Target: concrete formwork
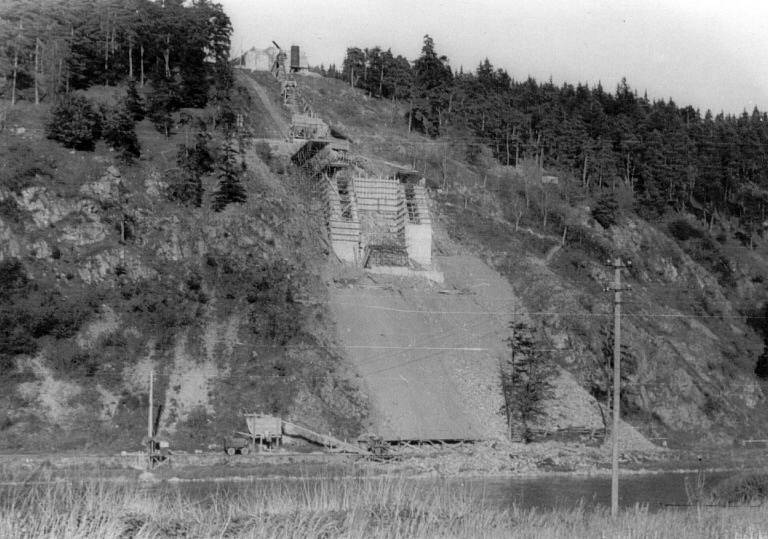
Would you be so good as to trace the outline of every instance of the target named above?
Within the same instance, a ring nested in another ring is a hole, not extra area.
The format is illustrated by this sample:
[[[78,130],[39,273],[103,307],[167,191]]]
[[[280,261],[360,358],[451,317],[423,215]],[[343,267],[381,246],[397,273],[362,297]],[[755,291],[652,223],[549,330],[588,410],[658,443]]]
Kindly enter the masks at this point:
[[[421,266],[430,267],[432,262],[432,230],[430,213],[428,207],[425,188],[419,185],[405,185],[403,188],[406,200],[407,219],[405,226],[405,240],[409,258]]]
[[[430,268],[432,263],[432,231],[426,192],[421,185],[405,185],[392,178],[368,178],[358,177],[344,184],[344,195],[352,201],[355,209],[354,216],[348,214],[342,219],[330,217],[328,221],[335,252],[342,260],[357,263],[361,261],[361,253],[378,248],[402,249],[408,256],[397,264],[407,263],[407,259],[423,268]],[[329,216],[340,215],[342,204],[339,186],[336,180],[330,180],[328,192]],[[352,248],[353,238],[358,248]]]
[[[353,264],[358,264],[361,257],[360,251],[361,239],[361,226],[354,191],[351,187],[351,181],[344,185],[339,184],[348,180],[335,178],[328,178],[325,191],[327,204],[329,234],[333,250],[341,261]]]
[[[398,181],[386,178],[358,178],[353,179],[354,190],[358,209],[361,214],[361,232],[363,245],[367,246],[384,244],[403,245],[405,237],[405,202]]]

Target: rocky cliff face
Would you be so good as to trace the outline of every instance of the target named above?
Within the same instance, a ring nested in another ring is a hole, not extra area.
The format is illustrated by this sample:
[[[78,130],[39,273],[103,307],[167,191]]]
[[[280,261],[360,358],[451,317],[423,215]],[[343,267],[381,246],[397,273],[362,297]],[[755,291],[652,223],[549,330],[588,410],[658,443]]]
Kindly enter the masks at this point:
[[[148,373],[154,372],[158,430],[180,447],[204,447],[236,428],[243,429],[241,411],[273,413],[318,429],[351,436],[363,429],[368,406],[342,360],[334,354],[329,321],[322,302],[325,291],[321,277],[327,254],[313,201],[289,189],[254,155],[249,155],[248,202],[218,213],[168,202],[160,175],[151,169],[121,171],[116,165],[96,161],[97,178],[64,188],[38,177],[19,190],[0,189],[0,293],[5,301],[0,315],[5,323],[0,398],[0,445],[6,448],[135,447],[146,428]]]
[[[666,438],[673,444],[731,444],[736,438],[761,436],[766,432],[765,391],[753,370],[763,347],[761,337],[750,324],[747,314],[762,305],[765,291],[754,283],[764,263],[761,255],[731,241],[710,240],[705,253],[669,233],[682,221],[695,228],[684,215],[669,225],[652,225],[627,211],[615,225],[605,228],[590,217],[589,208],[570,208],[565,239],[514,226],[496,202],[470,196],[470,203],[457,204],[454,196],[447,192],[441,199],[445,220],[459,225],[451,230],[455,239],[485,255],[491,264],[507,277],[533,319],[542,326],[559,364],[599,401],[607,405],[612,357],[613,295],[602,289],[613,280],[613,270],[606,265],[606,259],[618,256],[632,265],[624,274],[624,281],[633,287],[623,294],[622,340],[623,344],[622,399],[624,417],[649,438]]]

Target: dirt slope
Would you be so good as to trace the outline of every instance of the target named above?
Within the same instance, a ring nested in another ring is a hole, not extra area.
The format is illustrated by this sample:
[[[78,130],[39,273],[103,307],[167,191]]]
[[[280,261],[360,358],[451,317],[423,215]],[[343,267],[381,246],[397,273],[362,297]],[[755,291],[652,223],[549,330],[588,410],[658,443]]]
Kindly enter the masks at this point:
[[[438,259],[438,268],[445,273],[445,282],[438,285],[419,279],[394,278],[375,275],[366,277],[354,284],[332,290],[331,301],[340,341],[367,386],[375,412],[375,429],[387,439],[463,439],[496,438],[504,435],[504,422],[499,412],[502,403],[498,377],[498,354],[503,352],[503,342],[509,320],[508,312],[519,311],[520,303],[508,283],[476,257],[453,256]]]
[[[246,85],[258,97],[259,101],[251,103],[253,116],[257,119],[255,132],[255,136],[279,139],[286,138],[288,131],[288,122],[280,104],[273,99],[279,97],[279,93],[275,95],[276,88],[270,88],[270,93],[265,89],[263,85],[265,81],[258,82],[256,74],[247,74],[243,72],[238,72],[238,80]],[[271,85],[275,86],[276,80],[271,79]]]

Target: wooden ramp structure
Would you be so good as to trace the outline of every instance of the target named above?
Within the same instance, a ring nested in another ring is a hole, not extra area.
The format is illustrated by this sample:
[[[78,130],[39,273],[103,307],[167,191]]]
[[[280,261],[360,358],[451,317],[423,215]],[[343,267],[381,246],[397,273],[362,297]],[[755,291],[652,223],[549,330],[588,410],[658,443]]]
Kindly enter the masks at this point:
[[[294,437],[299,437],[336,451],[360,454],[367,454],[370,452],[356,444],[350,443],[336,438],[329,434],[321,434],[302,426],[283,420],[282,425],[283,434]]]
[[[323,434],[295,423],[284,420],[279,417],[264,414],[246,413],[245,418],[248,432],[235,431],[240,438],[231,438],[225,441],[225,450],[231,448],[230,456],[236,453],[246,454],[265,444],[270,447],[282,444],[282,436],[288,436],[303,439],[322,446],[331,451],[351,453],[363,455],[370,454],[369,450],[355,443],[351,443],[335,437],[329,433]]]

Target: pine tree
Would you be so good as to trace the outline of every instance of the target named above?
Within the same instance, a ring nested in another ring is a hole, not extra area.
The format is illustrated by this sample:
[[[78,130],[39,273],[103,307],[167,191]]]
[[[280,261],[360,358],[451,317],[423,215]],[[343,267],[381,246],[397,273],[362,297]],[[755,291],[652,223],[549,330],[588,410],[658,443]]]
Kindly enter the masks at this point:
[[[149,98],[148,107],[149,117],[156,129],[169,137],[175,124],[172,114],[175,111],[181,106],[178,90],[178,84],[172,79],[161,78],[156,81],[154,91]]]
[[[241,182],[241,177],[245,169],[244,163],[237,164],[237,153],[234,148],[234,142],[230,139],[225,144],[222,149],[222,154],[217,164],[219,183],[218,188],[213,195],[213,201],[212,208],[217,212],[222,210],[231,203],[242,203],[246,201],[247,197],[246,191]]]
[[[145,115],[145,109],[143,100],[140,95],[137,88],[136,81],[131,78],[128,83],[126,95],[124,99],[125,106],[130,113],[134,121],[140,121],[144,119]]]
[[[453,76],[446,57],[437,55],[432,37],[425,35],[422,55],[414,62],[414,79],[412,104],[410,115],[417,128],[429,135],[435,137],[439,135],[443,122],[443,115],[448,107],[453,89]]]
[[[515,424],[520,426],[520,433],[524,441],[531,441],[533,433],[533,425],[544,413],[544,402],[553,397],[554,391],[552,380],[556,373],[556,368],[547,354],[541,350],[533,329],[525,323],[517,322],[510,325],[512,333],[507,342],[511,354],[501,363],[500,370],[504,403],[503,411],[506,416],[510,438],[512,438]]]
[[[130,162],[137,158],[141,155],[140,146],[135,129],[133,117],[124,101],[115,108],[102,108],[102,132],[105,142],[120,152],[120,158],[125,162]]]
[[[47,137],[62,143],[65,147],[81,150],[93,150],[96,142],[100,136],[100,125],[99,114],[94,110],[92,102],[87,98],[77,95],[70,95],[60,100],[53,110],[51,118],[46,127],[46,133]]]
[[[168,186],[166,193],[169,200],[175,201],[200,207],[204,190],[201,177],[214,171],[214,163],[207,146],[210,136],[203,132],[196,134],[194,146],[180,145],[177,154],[177,168],[170,171],[165,175]]]

